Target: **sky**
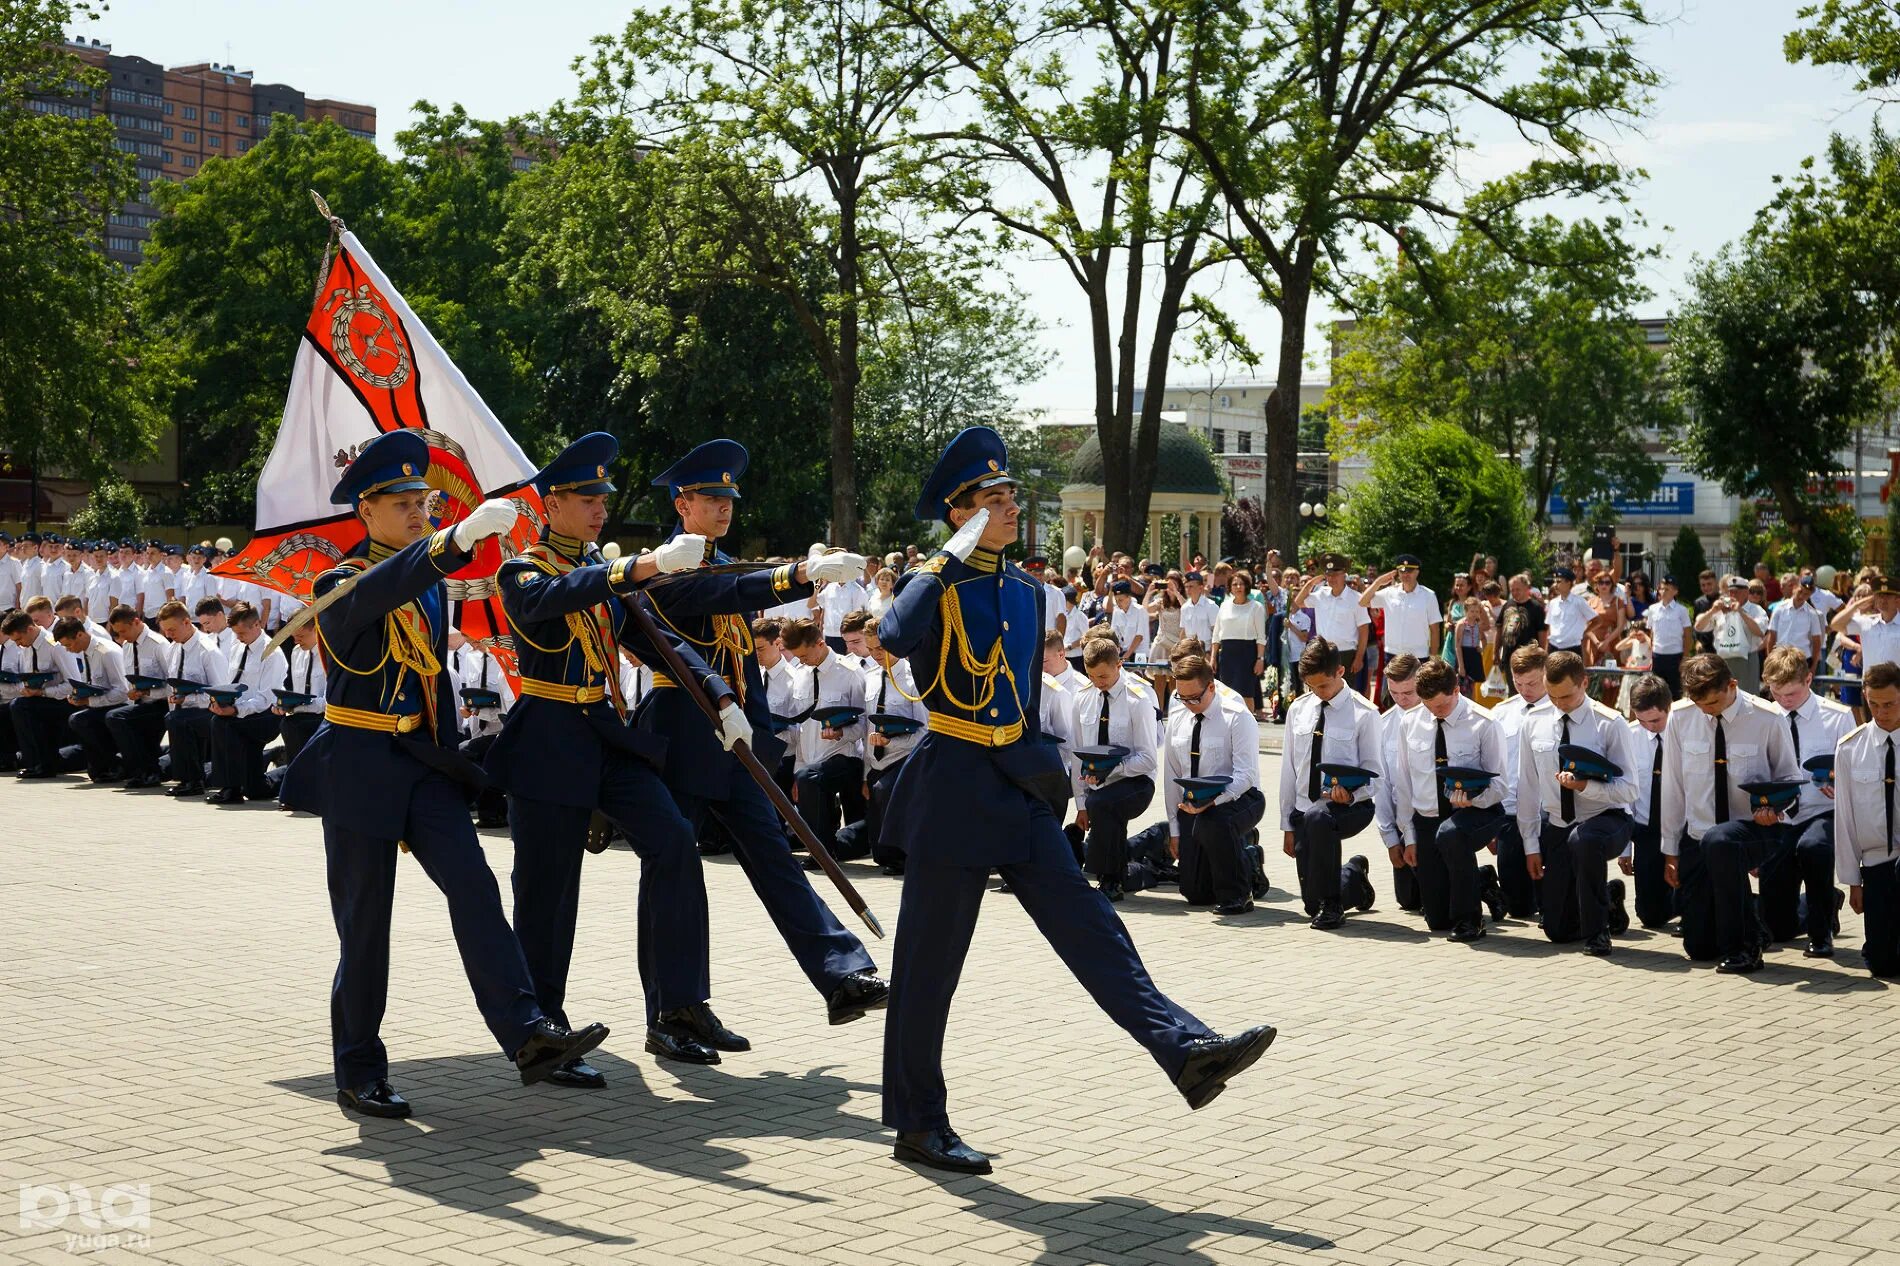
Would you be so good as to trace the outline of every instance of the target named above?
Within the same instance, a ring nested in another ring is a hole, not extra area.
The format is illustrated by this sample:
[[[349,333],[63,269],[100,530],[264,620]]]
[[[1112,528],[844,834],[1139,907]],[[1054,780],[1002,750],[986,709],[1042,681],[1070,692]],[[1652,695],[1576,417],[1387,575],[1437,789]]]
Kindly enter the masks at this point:
[[[114,50],[171,65],[210,60],[252,69],[260,82],[287,83],[311,95],[366,102],[377,107],[379,141],[390,153],[415,101],[460,102],[476,117],[500,118],[537,109],[573,92],[572,62],[594,35],[617,32],[632,8],[625,0],[556,0],[526,7],[515,0],[408,0],[335,8],[282,0],[115,0],[110,9],[75,33],[114,44]],[[1672,311],[1694,257],[1710,255],[1747,228],[1756,210],[1773,195],[1775,174],[1793,174],[1804,157],[1822,153],[1831,131],[1866,134],[1873,117],[1841,71],[1787,65],[1780,48],[1800,0],[1651,0],[1671,20],[1646,38],[1642,53],[1665,77],[1647,124],[1615,144],[1619,157],[1649,172],[1635,199],[1646,225],[1631,236],[1663,251],[1644,276],[1656,296],[1641,316]],[[1081,295],[1059,265],[1027,258],[1011,272],[1042,327],[1050,368],[1019,393],[1024,407],[1066,411],[1089,406],[1090,365]],[[1214,296],[1239,317],[1254,347],[1270,353],[1278,334],[1276,320],[1235,277]],[[1471,172],[1505,168],[1521,159],[1521,146],[1502,139],[1471,156]],[[1207,368],[1182,368],[1180,381],[1206,383]]]

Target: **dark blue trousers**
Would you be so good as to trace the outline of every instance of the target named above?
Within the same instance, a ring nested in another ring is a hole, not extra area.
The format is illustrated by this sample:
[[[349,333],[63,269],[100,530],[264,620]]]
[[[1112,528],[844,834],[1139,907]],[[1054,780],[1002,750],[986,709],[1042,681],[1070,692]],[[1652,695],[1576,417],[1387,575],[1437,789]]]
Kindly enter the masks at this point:
[[[1759,871],[1760,910],[1773,942],[1789,941],[1803,932],[1799,911],[1799,896],[1805,886],[1807,897],[1805,934],[1812,940],[1831,938],[1834,913],[1834,814],[1822,813],[1800,824],[1788,824],[1773,828],[1793,840],[1793,848],[1779,854]]]
[[[796,772],[797,807],[801,816],[821,844],[836,854],[837,833],[840,826],[861,819],[864,814],[862,790],[864,772],[861,759],[853,755],[840,753]]]
[[[1325,901],[1339,902],[1341,897],[1341,841],[1363,832],[1373,821],[1375,810],[1372,800],[1356,801],[1344,806],[1322,799],[1308,811],[1293,810],[1291,820],[1295,843],[1295,856],[1303,903],[1308,915],[1317,914]]]
[[[203,784],[206,777],[206,764],[210,756],[213,715],[207,708],[188,708],[180,706],[173,709],[166,722],[170,754],[170,776],[183,784]]]
[[[1684,952],[1690,960],[1707,961],[1720,957],[1714,915],[1712,891],[1703,842],[1692,839],[1685,833],[1679,845],[1676,903]]]
[[[692,825],[676,806],[656,770],[631,753],[604,752],[595,806],[564,805],[516,794],[507,797],[510,831],[515,844],[514,924],[542,1011],[565,1026],[565,994],[575,935],[582,865],[589,822],[595,807],[625,834],[642,863],[637,908],[637,949],[640,972],[648,991],[649,1021],[661,1011],[693,1005],[710,997],[708,913]],[[467,820],[466,795],[461,810]]]
[[[1421,899],[1421,912],[1430,931],[1448,931],[1461,922],[1481,923],[1479,867],[1475,855],[1495,839],[1507,816],[1500,807],[1459,809],[1443,818],[1414,814],[1414,837],[1417,842],[1417,876]]]
[[[1900,977],[1900,873],[1900,867],[1889,861],[1874,865],[1863,865],[1861,881],[1863,889],[1864,923],[1864,955],[1869,972],[1876,977]]]
[[[1529,873],[1523,840],[1515,815],[1508,815],[1499,829],[1497,840],[1497,867],[1509,917],[1527,920],[1535,918],[1540,908],[1542,881],[1532,879]]]
[[[447,899],[455,939],[481,1014],[504,1053],[512,1056],[526,1041],[530,1028],[542,1015],[522,951],[503,914],[497,886],[476,837],[461,788],[445,776],[428,775],[413,787],[406,820],[392,823],[388,836],[373,836],[324,823],[328,886],[341,952],[332,992],[331,1013],[335,1081],[339,1088],[356,1087],[388,1076],[388,1057],[378,1033],[386,1002],[391,912],[400,841],[407,843],[414,858]]]
[[[1664,877],[1664,860],[1660,846],[1660,824],[1653,823],[1636,827],[1633,837],[1634,847],[1634,914],[1641,927],[1655,929],[1665,927],[1676,914],[1675,890],[1669,887]],[[1831,875],[1832,860],[1830,855],[1829,863]]]
[[[263,755],[264,745],[279,734],[281,719],[269,710],[242,717],[214,716],[211,727],[211,742],[213,773],[212,783],[216,788],[248,794],[255,792],[263,799],[268,792]]]
[[[1634,819],[1625,811],[1611,809],[1566,828],[1543,822],[1539,845],[1544,867],[1542,898],[1545,934],[1550,941],[1558,943],[1589,939],[1607,931],[1609,901],[1607,889],[1608,867],[1630,842]]]
[[[1127,869],[1129,823],[1149,807],[1154,793],[1154,780],[1144,775],[1120,779],[1099,787],[1085,787],[1080,807],[1090,815],[1085,853],[1088,872],[1100,878],[1121,882]]]
[[[101,776],[121,764],[117,749],[107,725],[108,709],[87,707],[72,710],[69,722],[71,733],[84,753],[88,773]]]
[[[1234,800],[1213,806],[1198,814],[1177,814],[1179,891],[1190,904],[1226,904],[1247,900],[1251,894],[1251,862],[1243,854],[1248,833],[1258,824],[1264,813],[1264,798],[1258,788],[1251,788]]]
[[[121,755],[126,773],[131,776],[148,776],[158,773],[158,743],[164,734],[169,706],[165,700],[147,701],[115,707],[106,714],[105,724]]]
[[[941,1056],[948,1014],[987,885],[988,867],[962,867],[913,856],[907,865],[896,935],[891,993],[885,1033],[883,1123],[901,1131],[924,1130],[949,1123]],[[1156,988],[1113,906],[1088,883],[1048,805],[1036,801],[1029,812],[1033,852],[1027,861],[997,867],[1038,929],[1102,1010],[1145,1048],[1172,1079],[1184,1066],[1188,1043],[1211,1032]]]
[[[708,813],[725,826],[733,841],[733,854],[796,961],[821,996],[828,998],[850,973],[874,971],[876,966],[859,938],[841,925],[836,915],[818,896],[789,843],[776,812],[762,790],[741,770],[736,770],[728,796],[722,800],[704,800],[682,793],[679,797],[680,810],[695,827]],[[690,861],[702,911],[706,901],[700,862],[695,852]],[[660,898],[643,884],[640,896],[643,929],[651,903]],[[649,1019],[657,1013],[654,983],[645,973],[643,960]]]
[[[71,736],[69,721],[74,709],[65,699],[21,695],[8,705],[23,768],[59,772],[67,768],[61,756],[61,749]]]
[[[1724,958],[1760,949],[1761,928],[1750,887],[1750,871],[1760,868],[1765,872],[1793,854],[1796,834],[1782,826],[1762,827],[1749,819],[1719,824],[1702,837],[1702,852],[1707,874],[1717,952]],[[1832,916],[1831,898],[1825,912]]]

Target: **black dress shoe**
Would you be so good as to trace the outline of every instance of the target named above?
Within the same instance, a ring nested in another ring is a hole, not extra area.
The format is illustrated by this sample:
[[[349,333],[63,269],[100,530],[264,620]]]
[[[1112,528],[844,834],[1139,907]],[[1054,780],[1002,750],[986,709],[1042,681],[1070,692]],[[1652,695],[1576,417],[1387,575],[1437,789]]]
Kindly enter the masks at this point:
[[[412,1116],[412,1107],[385,1079],[351,1089],[338,1089],[337,1102],[345,1110],[372,1117],[391,1119],[402,1119]]]
[[[242,793],[243,799],[254,802],[275,801],[277,797],[275,792],[267,783],[254,787],[244,789]]]
[[[48,771],[40,767],[24,767],[17,772],[16,777],[21,780],[43,779],[52,776]]]
[[[1487,934],[1482,920],[1468,920],[1457,923],[1448,935],[1447,940],[1456,943],[1468,943],[1483,939]]]
[[[658,1022],[670,1030],[684,1033],[702,1045],[717,1051],[740,1053],[752,1050],[750,1042],[722,1024],[707,1002],[701,1002],[691,1006],[659,1013]]]
[[[1099,889],[1109,902],[1113,903],[1123,901],[1125,894],[1122,883],[1118,880],[1110,878],[1101,878],[1099,882]]]
[[[552,1084],[566,1087],[595,1089],[604,1088],[607,1083],[603,1074],[581,1058],[574,1058],[555,1068],[545,1079]]]
[[[600,1024],[592,1024],[578,1030],[567,1029],[544,1017],[535,1023],[524,1046],[515,1055],[515,1062],[523,1085],[531,1085],[547,1079],[561,1065],[587,1054],[599,1046],[609,1034],[608,1028]]]
[[[896,1160],[954,1172],[973,1174],[988,1174],[993,1171],[989,1159],[964,1143],[953,1129],[946,1125],[925,1131],[899,1132],[894,1146],[893,1155]]]
[[[1626,895],[1626,887],[1621,878],[1611,878],[1606,886],[1609,903],[1606,922],[1608,931],[1613,935],[1622,935],[1628,932],[1630,920],[1625,903]]]
[[[1347,867],[1356,874],[1352,903],[1355,908],[1363,912],[1371,909],[1374,903],[1375,895],[1369,876],[1369,862],[1364,855],[1354,855],[1348,859]]]
[[[1310,924],[1312,928],[1320,930],[1332,930],[1341,927],[1344,922],[1343,913],[1338,901],[1327,901],[1322,903],[1320,909],[1313,917]]]
[[[1725,958],[1717,965],[1716,972],[1723,974],[1751,974],[1764,968],[1764,961],[1759,951],[1746,951]]]
[[[882,1010],[887,1006],[890,990],[888,982],[871,971],[859,971],[847,975],[827,999],[829,1023],[834,1026],[848,1023],[860,1018],[874,1010]]]
[[[1496,868],[1492,864],[1480,867],[1480,901],[1487,909],[1493,923],[1502,922],[1507,912],[1506,900]]]
[[[145,789],[160,786],[164,780],[157,774],[137,775],[127,780],[125,784],[126,789]]]
[[[88,778],[92,783],[105,785],[117,783],[125,780],[122,772],[108,770],[95,773],[89,773]]]
[[[216,805],[231,805],[243,803],[243,794],[235,789],[220,789],[209,793],[205,797],[206,803]]]
[[[1252,911],[1255,907],[1252,898],[1247,898],[1236,901],[1216,905],[1214,911],[1217,915],[1230,916],[1243,915]]]
[[[1261,1025],[1230,1038],[1217,1036],[1197,1040],[1191,1044],[1189,1055],[1175,1083],[1191,1108],[1197,1110],[1210,1102],[1223,1091],[1228,1081],[1257,1061],[1278,1035],[1272,1025]]]
[[[884,863],[879,868],[882,875],[893,877],[904,875],[904,866],[900,863]]]
[[[183,799],[203,795],[205,790],[203,783],[185,782],[171,788],[167,794],[175,798]]]
[[[1834,955],[1834,947],[1831,937],[1810,938],[1810,944],[1804,952],[1804,957],[1831,959]]]
[[[647,1027],[645,1050],[663,1059],[702,1065],[717,1065],[722,1061],[719,1053],[679,1027],[655,1022]]]
[[[1607,957],[1611,955],[1612,949],[1610,937],[1607,932],[1601,932],[1588,939],[1583,948],[1583,952],[1589,955],[1599,957]]]

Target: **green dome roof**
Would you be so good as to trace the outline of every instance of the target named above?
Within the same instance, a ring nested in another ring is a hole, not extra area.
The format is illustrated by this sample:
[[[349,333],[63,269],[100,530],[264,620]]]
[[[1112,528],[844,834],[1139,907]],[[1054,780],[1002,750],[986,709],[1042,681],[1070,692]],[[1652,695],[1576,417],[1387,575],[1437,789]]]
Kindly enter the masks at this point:
[[[1207,449],[1181,424],[1163,421],[1160,425],[1155,478],[1153,488],[1154,493],[1222,496],[1225,490],[1223,482]],[[1072,486],[1102,486],[1105,481],[1099,436],[1091,434],[1077,450],[1068,473],[1068,484]]]

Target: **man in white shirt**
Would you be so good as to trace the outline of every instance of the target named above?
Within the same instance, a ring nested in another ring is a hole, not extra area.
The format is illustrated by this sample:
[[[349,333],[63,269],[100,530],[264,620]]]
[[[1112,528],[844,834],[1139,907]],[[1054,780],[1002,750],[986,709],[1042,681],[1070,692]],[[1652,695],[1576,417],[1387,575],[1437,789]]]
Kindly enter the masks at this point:
[[[1347,686],[1339,653],[1329,641],[1315,636],[1304,648],[1297,668],[1306,691],[1288,711],[1279,797],[1283,850],[1297,862],[1303,903],[1316,929],[1331,930],[1343,925],[1341,841],[1357,835],[1378,820],[1381,836],[1389,839],[1398,829],[1386,816],[1387,808],[1369,784],[1350,790],[1325,778],[1321,766],[1327,764],[1370,770],[1374,783],[1385,774],[1378,711],[1368,700]]]
[[[505,671],[485,649],[470,645],[459,629],[448,629],[449,666],[462,738],[457,749],[474,764],[481,765],[501,731],[504,718],[517,697]],[[507,795],[499,786],[489,784],[471,795],[478,828],[499,828],[508,826]],[[621,694],[630,718],[637,703],[623,676]],[[494,695],[495,703],[476,702]]]
[[[51,777],[77,767],[78,761],[69,762],[61,751],[61,741],[67,733],[72,690],[65,673],[65,656],[45,628],[39,625],[29,611],[13,611],[0,620],[0,632],[11,645],[7,669],[20,673],[53,673],[54,677],[41,686],[22,685],[8,706],[20,760],[19,778],[28,779]],[[36,610],[43,598],[34,599]]]
[[[1127,754],[1110,769],[1091,773],[1079,753],[1072,769],[1072,789],[1078,808],[1077,823],[1087,834],[1085,871],[1097,877],[1099,888],[1110,901],[1121,901],[1128,862],[1128,823],[1147,810],[1153,798],[1157,756],[1156,698],[1150,686],[1132,674],[1123,672],[1114,642],[1099,638],[1085,641],[1084,664],[1090,687],[1075,695],[1070,730],[1074,749],[1111,746],[1123,748]]]
[[[1660,839],[1664,738],[1674,699],[1667,684],[1655,674],[1636,676],[1630,687],[1631,719],[1628,723],[1635,755],[1639,793],[1631,808],[1635,824],[1631,846],[1618,863],[1624,874],[1633,876],[1635,890],[1634,909],[1637,920],[1645,929],[1663,929],[1675,915],[1675,894],[1664,878],[1664,862]]]
[[[902,832],[894,832],[892,844],[883,842],[883,824],[896,779],[912,751],[921,741],[928,718],[908,662],[886,652],[876,638],[876,623],[873,619],[862,630],[866,648],[863,691],[867,710],[863,758],[863,796],[866,806],[862,836],[873,860],[888,873],[901,874],[905,856],[901,840]],[[880,733],[878,716],[904,719],[915,722],[918,728],[907,735]],[[1044,636],[1056,638],[1059,648],[1061,633],[1055,631]]]
[[[1773,942],[1792,940],[1801,927],[1799,894],[1806,889],[1806,957],[1832,958],[1834,928],[1838,906],[1834,872],[1835,803],[1811,777],[1806,777],[1798,802],[1783,825],[1774,828],[1781,837],[1778,854],[1759,866],[1759,898],[1762,918]],[[1785,721],[1793,757],[1806,776],[1805,761],[1830,756],[1857,725],[1852,709],[1812,692],[1812,663],[1799,647],[1785,644],[1769,652],[1762,669],[1763,681]]]
[[[1770,654],[1779,646],[1792,646],[1806,656],[1811,671],[1819,664],[1825,625],[1820,614],[1810,601],[1813,590],[1811,579],[1795,582],[1787,600],[1779,606],[1769,618],[1767,632],[1762,643],[1763,654]]]
[[[789,733],[786,749],[774,774],[775,780],[789,798],[793,793],[799,705],[796,700],[801,668],[783,649],[783,629],[789,621],[773,616],[760,616],[751,625],[755,656],[759,662],[774,734]]]
[[[38,533],[28,532],[21,535],[20,542],[22,548],[20,556],[20,592],[18,602],[22,609],[30,599],[37,596],[45,596],[42,582],[44,563],[40,555],[40,538]]]
[[[168,643],[139,618],[132,607],[122,602],[108,615],[108,628],[120,645],[122,666],[127,680],[126,703],[107,712],[104,721],[120,756],[128,790],[157,787],[162,783],[158,762],[158,744],[164,734],[169,708],[170,686],[161,683],[169,674],[173,654],[167,652]],[[137,678],[157,680],[160,684],[141,686]]]
[[[1505,914],[1514,919],[1535,920],[1539,915],[1542,884],[1531,877],[1524,838],[1520,831],[1517,814],[1521,778],[1519,766],[1519,739],[1526,715],[1547,701],[1545,670],[1548,654],[1544,647],[1534,642],[1518,647],[1505,667],[1513,688],[1512,695],[1491,709],[1492,719],[1499,725],[1505,787],[1501,806],[1507,815],[1494,846]]]
[[[1761,969],[1760,931],[1749,886],[1749,872],[1778,851],[1780,814],[1771,808],[1753,809],[1743,783],[1796,780],[1803,772],[1795,759],[1785,718],[1773,706],[1740,691],[1724,658],[1701,653],[1684,662],[1685,701],[1674,706],[1665,738],[1662,843],[1666,875],[1679,889],[1684,951],[1693,960],[1719,959],[1718,972],[1745,974]]]
[[[1219,604],[1206,595],[1203,572],[1191,571],[1183,578],[1187,598],[1181,608],[1180,617],[1182,639],[1195,638],[1210,649],[1215,645],[1215,626]]]
[[[868,592],[860,580],[832,581],[809,601],[822,616],[822,632],[825,643],[836,653],[842,655],[848,653],[842,635],[842,621],[845,614],[864,607]]]
[[[1696,631],[1711,636],[1714,652],[1728,664],[1730,672],[1745,693],[1753,694],[1759,684],[1759,667],[1754,655],[1765,633],[1766,613],[1749,599],[1748,585],[1744,578],[1732,575],[1728,579],[1727,596],[1714,602],[1695,622]]]
[[[1575,591],[1575,572],[1565,565],[1553,569],[1549,594],[1545,601],[1545,618],[1549,631],[1548,647],[1553,652],[1562,650],[1580,655],[1585,628],[1597,614],[1585,595]]]
[[[308,621],[293,631],[283,679],[272,687],[276,704],[273,710],[279,719],[282,753],[280,762],[265,774],[272,787],[280,787],[283,773],[313,735],[323,719],[327,681],[314,621]],[[286,697],[276,694],[280,690],[288,692],[293,699],[287,707]],[[294,696],[306,696],[310,702],[295,703]],[[506,824],[505,799],[500,824]]]
[[[1437,650],[1442,626],[1442,614],[1434,591],[1419,584],[1420,560],[1416,555],[1402,554],[1395,560],[1394,568],[1378,577],[1359,599],[1363,607],[1385,610],[1383,649],[1387,655],[1410,654],[1421,659],[1431,656]]]
[[[1420,705],[1416,678],[1421,662],[1417,656],[1402,653],[1386,661],[1384,677],[1393,706],[1380,715],[1382,768],[1396,770],[1398,763],[1398,746],[1403,718]],[[1390,830],[1384,841],[1392,867],[1394,898],[1400,909],[1415,912],[1422,909],[1417,870],[1407,862],[1404,835],[1398,824],[1400,809],[1396,793],[1398,784],[1394,778],[1380,778],[1373,783],[1374,794],[1383,804],[1378,820]]]
[[[1062,628],[1064,656],[1068,661],[1070,670],[1080,675],[1082,661],[1080,644],[1090,626],[1086,615],[1079,605],[1079,591],[1076,585],[1070,584],[1061,589],[1064,608],[1064,620]]]
[[[1636,753],[1627,724],[1618,713],[1588,698],[1583,660],[1574,653],[1551,651],[1545,663],[1546,705],[1526,714],[1519,734],[1517,818],[1531,877],[1543,880],[1541,899],[1546,937],[1557,944],[1582,939],[1585,952],[1602,958],[1611,952],[1610,935],[1627,929],[1627,913],[1608,886],[1608,865],[1626,851],[1635,827],[1629,808],[1641,790],[1635,772]],[[1566,746],[1587,749],[1608,763],[1590,778],[1569,770],[1562,751]]]
[[[862,788],[863,676],[856,663],[835,652],[812,620],[795,620],[783,630],[783,649],[799,663],[793,674],[798,685],[795,701],[804,718],[799,729],[795,767],[795,797],[801,816],[828,849],[837,843],[839,826],[863,818]],[[859,718],[837,727],[827,727],[814,713],[833,707],[861,709]],[[834,856],[864,855],[850,848],[841,854],[833,847]]]
[[[1370,618],[1360,601],[1360,595],[1346,586],[1349,561],[1341,554],[1327,554],[1323,561],[1323,572],[1307,580],[1289,606],[1290,610],[1311,609],[1315,638],[1325,640],[1347,658],[1346,679],[1353,689],[1363,694],[1367,683],[1368,660],[1366,655],[1370,629]]]
[[[158,611],[168,602],[177,598],[176,587],[176,574],[167,565],[162,547],[153,547],[148,552],[149,563],[142,577],[143,612],[149,615]]]
[[[1190,655],[1175,662],[1175,700],[1181,705],[1169,714],[1164,745],[1164,801],[1172,850],[1178,858],[1180,894],[1192,905],[1213,904],[1217,915],[1236,916],[1253,910],[1253,866],[1245,854],[1246,839],[1264,815],[1264,798],[1258,787],[1258,723],[1243,698],[1216,685],[1211,664],[1204,656]],[[1211,799],[1193,803],[1184,796],[1180,778],[1227,777],[1230,783]]]
[[[239,602],[229,614],[236,645],[230,664],[229,685],[243,691],[229,706],[214,698],[210,704],[213,789],[206,797],[208,803],[226,805],[241,803],[244,799],[271,800],[276,797],[265,776],[264,747],[280,730],[274,691],[285,677],[286,665],[282,649],[269,649],[260,611],[248,602]]]
[[[1693,614],[1690,608],[1679,600],[1679,586],[1674,575],[1665,574],[1659,583],[1658,600],[1645,609],[1643,616],[1649,630],[1653,647],[1652,671],[1668,686],[1672,699],[1680,694],[1680,669],[1685,656],[1694,653]]]
[[[95,783],[117,782],[124,777],[120,755],[105,722],[109,711],[125,704],[127,685],[119,648],[107,637],[94,637],[84,620],[71,615],[58,619],[51,633],[55,641],[72,657],[79,675],[69,677],[73,685],[72,710],[67,723],[84,758],[88,776]]]
[[[1900,666],[1888,660],[1870,667],[1864,677],[1864,698],[1872,719],[1854,731],[1837,746],[1834,779],[1836,873],[1849,887],[1848,901],[1854,912],[1864,916],[1864,954],[1869,973],[1878,979],[1900,976],[1900,886],[1895,811],[1896,779],[1900,777],[1900,756],[1896,752],[1896,732],[1900,730]]]
[[[1829,627],[1835,635],[1856,636],[1861,646],[1861,668],[1863,675],[1874,665],[1880,663],[1900,663],[1900,589],[1885,575],[1874,578],[1870,583],[1871,592],[1844,605],[1833,615]],[[1878,616],[1873,622],[1856,629],[1856,619],[1871,611]]]
[[[1118,579],[1110,583],[1111,609],[1109,624],[1119,644],[1121,659],[1146,658],[1140,653],[1145,650],[1147,642],[1148,617],[1145,609],[1133,601],[1133,585],[1129,579]],[[1086,673],[1086,654],[1083,667]]]
[[[110,566],[108,553],[101,542],[92,557],[85,595],[89,619],[101,625],[106,624],[116,603],[113,591],[115,579]]]
[[[213,717],[209,710],[210,698],[201,687],[227,684],[230,679],[230,663],[213,636],[199,632],[192,624],[184,604],[174,601],[166,604],[158,613],[160,631],[172,645],[173,658],[168,665],[168,678],[200,687],[182,695],[174,684],[166,727],[169,746],[168,766],[170,776],[178,783],[167,793],[177,799],[204,795],[205,768],[210,748]]]
[[[1503,765],[1498,727],[1488,714],[1459,693],[1456,669],[1436,656],[1421,663],[1414,681],[1421,706],[1407,714],[1400,727],[1397,764],[1388,777],[1395,786],[1395,816],[1406,844],[1406,861],[1416,870],[1425,924],[1433,932],[1447,932],[1453,942],[1473,942],[1487,935],[1480,905],[1489,887],[1494,913],[1503,905],[1494,874],[1486,885],[1474,856],[1494,840],[1503,821]],[[1481,790],[1452,785],[1445,771],[1460,768],[1493,775]]]
[[[1023,569],[1033,579],[1042,584],[1044,591],[1044,611],[1045,631],[1063,631],[1067,628],[1066,607],[1061,588],[1051,583],[1047,568],[1047,559],[1041,555],[1031,555],[1024,560]]]

